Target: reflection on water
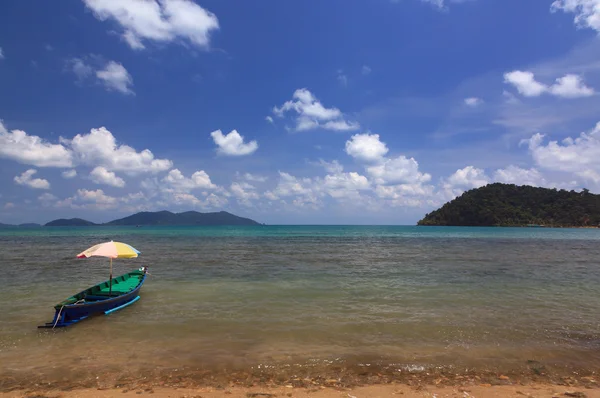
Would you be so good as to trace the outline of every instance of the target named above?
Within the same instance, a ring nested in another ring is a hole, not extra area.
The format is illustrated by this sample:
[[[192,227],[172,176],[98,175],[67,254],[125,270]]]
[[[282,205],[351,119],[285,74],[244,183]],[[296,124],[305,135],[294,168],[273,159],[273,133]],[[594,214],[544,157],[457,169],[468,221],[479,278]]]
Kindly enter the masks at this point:
[[[242,378],[255,373],[275,375],[289,381],[293,376],[329,372],[360,376],[368,369],[381,376],[417,370],[446,369],[456,373],[473,371],[530,372],[564,372],[600,369],[599,260],[598,230],[545,230],[505,229],[457,229],[402,227],[264,227],[229,229],[212,228],[64,229],[0,234],[0,270],[2,274],[0,338],[0,388],[46,382],[81,383],[101,375],[115,380],[147,374],[184,377]],[[106,259],[75,260],[75,253],[106,239],[124,240],[143,252],[140,258],[115,262],[116,274],[149,264],[152,276],[147,279],[139,302],[115,314],[91,319],[64,330],[38,331],[35,326],[51,320],[54,303],[107,277],[108,268]]]

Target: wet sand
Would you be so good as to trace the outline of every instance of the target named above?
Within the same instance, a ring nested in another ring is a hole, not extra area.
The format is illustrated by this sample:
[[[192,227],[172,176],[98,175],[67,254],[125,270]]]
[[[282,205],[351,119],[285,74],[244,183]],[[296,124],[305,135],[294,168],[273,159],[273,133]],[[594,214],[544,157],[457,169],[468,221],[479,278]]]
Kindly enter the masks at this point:
[[[77,381],[71,376],[61,382],[37,384],[32,381],[0,387],[0,397],[22,398],[130,397],[147,396],[159,398],[221,398],[230,397],[263,398],[288,397],[325,398],[341,397],[348,398],[375,397],[460,397],[464,398],[479,397],[600,397],[600,379],[595,372],[587,372],[587,377],[576,373],[560,376],[548,374],[544,375],[502,374],[493,373],[453,374],[433,373],[407,374],[393,378],[380,374],[372,374],[363,378],[333,377],[329,375],[314,374],[310,377],[295,377],[284,380],[273,377],[249,377],[244,379],[241,374],[229,374],[226,378],[222,372],[219,377],[206,374],[204,378],[192,380],[184,377],[157,377],[149,373],[134,377],[117,379],[100,374],[93,380]]]
[[[533,360],[527,368],[517,371],[499,372],[495,370],[451,370],[442,368],[412,369],[371,366],[351,367],[336,365],[311,368],[296,368],[264,366],[252,369],[199,369],[181,368],[159,369],[151,367],[127,371],[123,368],[110,372],[106,367],[94,368],[83,365],[77,370],[57,367],[51,372],[46,371],[39,373],[33,369],[29,372],[0,372],[0,397],[80,397],[95,396],[102,397],[123,396],[130,392],[140,395],[154,394],[158,397],[252,396],[246,394],[265,393],[286,396],[291,393],[295,396],[333,397],[342,392],[358,397],[354,392],[364,392],[368,396],[389,396],[394,392],[408,396],[434,396],[427,393],[450,396],[458,391],[462,397],[477,396],[516,396],[518,390],[524,396],[551,396],[568,392],[585,392],[586,396],[600,396],[600,369],[578,368],[556,372]],[[257,397],[267,397],[270,395],[253,395]],[[584,397],[576,394],[571,396]]]
[[[132,389],[122,388],[104,389],[100,388],[92,389],[82,389],[67,391],[44,391],[34,390],[0,393],[0,397],[15,398],[120,398],[148,396],[155,398],[272,398],[280,397],[305,398],[360,398],[367,397],[371,398],[388,397],[460,397],[465,398],[486,397],[535,397],[539,398],[552,397],[577,397],[600,398],[600,388],[596,387],[578,388],[548,384],[514,385],[510,384],[492,386],[488,384],[457,386],[445,386],[425,385],[413,386],[393,384],[350,388],[338,388],[321,386],[313,388],[296,388],[289,386],[268,388],[264,387],[240,387],[220,388],[208,387],[191,389],[187,388],[164,388]]]

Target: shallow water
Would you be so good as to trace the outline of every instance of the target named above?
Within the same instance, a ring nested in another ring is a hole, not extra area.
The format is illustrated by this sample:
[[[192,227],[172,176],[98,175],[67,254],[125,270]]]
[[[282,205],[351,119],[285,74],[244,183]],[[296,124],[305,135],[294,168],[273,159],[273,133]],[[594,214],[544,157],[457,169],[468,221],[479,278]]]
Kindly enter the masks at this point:
[[[100,377],[116,381],[145,374],[170,379],[176,371],[180,380],[209,377],[225,380],[259,374],[284,381],[313,374],[363,375],[366,369],[381,374],[444,371],[454,372],[553,373],[590,372],[600,370],[600,265],[600,229],[552,229],[308,226],[263,226],[257,227],[105,228],[45,228],[0,230],[0,270],[3,282],[0,294],[0,389],[44,383],[87,383]],[[38,331],[35,326],[51,320],[55,303],[108,277],[107,259],[76,260],[75,255],[89,246],[110,239],[125,241],[143,252],[138,259],[115,261],[115,275],[148,264],[151,274],[142,290],[140,302],[112,315],[93,318],[64,330]]]

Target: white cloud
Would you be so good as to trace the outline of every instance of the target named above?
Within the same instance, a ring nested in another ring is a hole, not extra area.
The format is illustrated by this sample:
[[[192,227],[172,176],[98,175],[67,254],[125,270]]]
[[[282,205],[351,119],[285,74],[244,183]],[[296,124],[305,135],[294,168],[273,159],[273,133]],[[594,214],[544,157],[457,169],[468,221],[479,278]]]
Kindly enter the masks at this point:
[[[512,105],[516,105],[522,102],[513,94],[505,90],[504,89],[502,95],[504,98],[504,102],[507,104]]]
[[[325,205],[325,199],[330,198],[338,202],[354,207],[363,205],[365,201],[368,201],[368,193],[372,188],[368,178],[355,172],[342,172],[339,168],[322,178],[318,177],[312,178],[300,178],[284,172],[279,172],[279,178],[277,186],[273,190],[265,192],[263,196],[268,200],[283,204],[287,209],[310,209],[315,210],[321,208]]]
[[[445,0],[421,0],[422,3],[427,3],[432,5],[437,8],[441,11],[443,11],[447,9],[446,2]],[[453,3],[459,3],[457,4],[469,2],[472,0],[447,0],[448,2]],[[398,3],[403,0],[389,0],[393,3]]]
[[[268,177],[255,174],[248,173],[244,173],[242,176],[246,181],[255,182],[266,182],[268,179]]]
[[[101,83],[108,91],[116,91],[128,95],[134,95],[133,86],[133,78],[122,64],[115,61],[102,62],[98,60],[97,56],[86,57],[92,60],[95,65],[95,68],[80,58],[74,58],[67,60],[67,68],[76,75],[78,83],[82,83],[89,78],[95,77],[97,82]],[[102,66],[97,64],[103,64]]]
[[[472,0],[446,0],[448,1],[442,0],[421,0],[421,2],[430,4],[432,5],[441,11],[447,10],[448,8],[446,4],[447,2],[460,4],[461,3],[466,3]],[[396,3],[400,1],[401,0],[390,0],[394,3]]]
[[[203,200],[192,194],[180,192],[176,192],[168,196],[168,203],[180,206],[188,206],[204,208],[221,208],[228,203],[227,199],[216,195],[212,193],[206,196],[207,197]]]
[[[140,185],[146,194],[139,193],[138,195],[142,195],[155,207],[157,203],[164,208],[171,205],[178,206],[191,206],[206,209],[212,208],[215,209],[220,208],[228,203],[227,197],[232,196],[227,190],[212,183],[208,174],[204,171],[196,171],[190,178],[186,177],[177,169],[173,169],[162,179],[152,178],[144,179]],[[192,193],[192,191],[200,191],[199,195]]]
[[[578,28],[590,28],[600,33],[600,0],[557,0],[552,3],[551,8],[552,12],[561,11],[575,14],[574,22]]]
[[[352,136],[351,139],[346,142],[345,146],[345,150],[347,154],[359,160],[371,162],[381,161],[388,151],[389,151],[385,143],[381,142],[378,134],[372,134],[366,133],[364,134],[357,134]]]
[[[444,9],[444,0],[419,0],[423,3],[427,3],[431,4],[435,6],[441,10]],[[390,0],[391,3],[398,3],[402,0]],[[457,2],[461,2],[464,0],[454,0]]]
[[[337,71],[337,79],[339,84],[344,87],[347,87],[348,83],[348,78],[346,74],[341,69]]]
[[[23,173],[19,176],[15,176],[14,179],[15,183],[26,186],[36,189],[50,189],[50,184],[47,180],[38,178],[32,179],[33,175],[37,173],[37,170],[33,169],[29,169]]]
[[[385,205],[390,205],[394,207],[402,206],[403,207],[421,207],[425,205],[431,206],[437,203],[433,200],[435,187],[432,185],[410,184],[402,184],[398,185],[388,186],[380,185],[376,186],[375,193],[378,198],[383,199]]]
[[[77,191],[77,195],[82,201],[91,202],[99,204],[114,204],[117,200],[116,198],[105,195],[102,189],[94,190],[80,189]]]
[[[8,132],[0,120],[0,157],[11,159],[21,163],[42,167],[54,167],[71,168],[78,164],[93,166],[102,166],[111,171],[123,171],[129,174],[134,174],[144,172],[159,172],[169,170],[172,166],[172,161],[165,159],[155,159],[151,151],[147,149],[140,152],[126,145],[117,145],[115,137],[104,127],[97,129],[92,129],[89,134],[78,134],[71,140],[61,138],[61,144],[52,144],[46,142],[38,136],[30,136],[26,132],[19,130]],[[73,178],[77,172],[73,170],[63,172],[63,178]]]
[[[304,131],[316,129],[319,127],[319,123],[316,120],[305,117],[298,117],[296,123],[295,131]]]
[[[198,206],[202,204],[202,201],[195,196],[195,195],[187,193],[173,193],[172,198],[174,203],[180,205],[187,205]]]
[[[83,202],[86,207],[101,209],[105,209],[116,208],[118,204],[118,199],[114,197],[105,194],[103,190],[100,189],[96,190],[79,189],[75,198],[76,202],[77,201]]]
[[[340,131],[352,131],[356,130],[360,127],[358,123],[354,122],[349,122],[345,120],[337,120],[335,121],[329,121],[321,125],[321,127],[327,130]]]
[[[165,43],[181,41],[189,43],[200,48],[207,48],[210,43],[210,32],[220,29],[217,17],[191,0],[148,0],[144,1],[136,0],[82,0],[99,20],[115,20],[123,30],[122,36],[131,48],[138,50],[145,48],[144,41],[152,41],[160,43]]]
[[[114,173],[101,166],[99,166],[94,168],[90,174],[90,177],[95,183],[108,185],[121,188],[125,187],[125,181]]]
[[[440,185],[442,197],[446,200],[450,200],[460,195],[467,190],[480,187],[490,183],[490,178],[488,177],[483,169],[476,168],[473,166],[468,166],[457,170],[449,177],[442,180]]]
[[[465,98],[464,101],[466,105],[472,107],[476,107],[483,104],[484,101],[482,99],[475,97],[468,97],[470,98]]]
[[[131,193],[126,196],[121,198],[120,200],[125,203],[128,203],[142,200],[147,199],[143,192],[139,192],[135,193]]]
[[[286,102],[280,107],[273,107],[273,113],[282,118],[287,112],[293,112],[297,113],[295,131],[305,131],[320,128],[336,131],[345,131],[356,130],[360,128],[359,123],[346,121],[341,111],[336,108],[325,108],[317,98],[306,88],[295,90],[292,100]]]
[[[228,199],[224,197],[212,193],[208,195],[207,195],[202,205],[203,206],[207,208],[211,208],[216,209],[223,208],[228,203]]]
[[[549,93],[558,97],[567,98],[573,98],[588,97],[594,95],[594,90],[586,86],[581,76],[573,74],[567,74],[563,77],[557,78],[555,82],[552,86],[548,86],[535,80],[535,76],[532,72],[516,71],[504,74],[505,83],[511,84],[516,87],[519,93],[527,97],[537,97],[545,93]]]
[[[266,116],[265,119],[267,122],[273,124],[274,122],[273,118],[270,116]]]
[[[336,108],[327,109],[317,100],[309,90],[305,89],[297,89],[292,97],[297,101],[288,101],[279,108],[275,107],[274,110],[275,114],[281,116],[285,112],[292,110],[294,110],[301,115],[319,120],[328,120],[337,118],[343,116],[340,110]]]
[[[73,177],[77,176],[77,172],[75,169],[71,169],[63,172],[61,174],[63,178],[68,179],[75,178]]]
[[[600,122],[588,133],[584,132],[578,137],[574,139],[570,137],[566,138],[560,143],[556,141],[551,141],[543,145],[544,135],[537,133],[528,140],[529,150],[536,164],[540,167],[549,170],[567,172],[573,173],[578,176],[596,183],[600,183]]]
[[[458,170],[454,173],[447,179],[447,183],[454,187],[468,188],[469,189],[474,188],[478,188],[482,186],[486,185],[490,182],[489,177],[485,174],[484,170],[476,168],[472,166],[468,166]]]
[[[498,169],[494,174],[493,180],[496,182],[519,185],[542,186],[546,186],[547,182],[546,181],[539,171],[533,168],[529,169],[524,169],[514,165],[510,165],[503,169]]]
[[[7,210],[15,207],[15,204],[11,202],[7,202],[6,204],[5,202],[4,209],[6,209]]]
[[[33,165],[39,167],[72,167],[73,163],[72,154],[63,146],[59,144],[51,144],[46,142],[41,138],[37,136],[31,136],[21,130],[13,130],[9,133],[0,120],[0,157],[11,159],[23,164]]]
[[[105,65],[104,69],[96,71],[96,76],[105,86],[109,91],[112,90],[118,91],[124,94],[134,94],[131,88],[133,84],[133,79],[126,69],[121,64],[114,61],[110,61]]]
[[[330,162],[328,162],[322,159],[319,159],[319,162],[314,163],[324,168],[328,173],[339,174],[337,173],[342,173],[344,168],[343,167],[337,160],[334,160]]]
[[[376,197],[382,200],[379,205],[384,204],[394,206],[422,206],[430,201],[434,190],[434,186],[425,184],[431,180],[431,174],[420,172],[418,162],[413,158],[408,158],[402,155],[395,158],[389,158],[385,156],[389,151],[385,143],[381,141],[378,134],[356,134],[346,142],[346,153],[359,160],[367,162],[365,168],[374,186],[372,190]],[[371,202],[370,207],[377,207],[377,203]]]
[[[0,59],[4,59],[5,57],[2,49],[0,46]]]
[[[373,177],[376,184],[383,185],[410,184],[418,184],[425,183],[431,180],[431,175],[420,172],[418,162],[413,158],[407,158],[404,156],[400,156],[393,159],[386,159],[381,163],[367,167],[367,172]]]
[[[57,201],[55,204],[56,207],[67,207],[75,209],[107,210],[117,208],[119,204],[119,200],[116,198],[105,194],[103,190],[100,189],[96,190],[78,189],[75,195],[62,200]]]
[[[317,209],[323,206],[319,192],[315,191],[314,181],[309,178],[298,178],[287,173],[283,172],[279,172],[279,180],[275,189],[265,192],[264,197],[270,200],[275,201],[286,198],[292,198],[291,204],[296,208],[302,208]]]
[[[239,134],[236,130],[232,130],[229,134],[225,135],[219,129],[210,133],[215,143],[218,147],[217,152],[220,154],[232,156],[240,156],[252,154],[254,152],[258,149],[258,143],[254,140],[248,143],[244,143],[244,137]]]
[[[48,205],[52,202],[58,201],[57,200],[58,198],[52,194],[50,193],[44,193],[38,197],[38,200],[44,204],[44,205]]]
[[[535,80],[534,74],[532,72],[524,71],[520,71],[516,70],[516,71],[509,72],[504,74],[504,79],[505,83],[511,84],[516,87],[519,93],[527,97],[535,97],[539,96],[544,93],[548,90],[547,86]]]
[[[361,68],[361,72],[363,75],[367,75],[371,74],[372,70],[369,66],[365,65]]]
[[[371,189],[371,185],[367,178],[355,172],[344,173],[339,171],[333,174],[326,175],[322,182],[317,179],[317,184],[322,184],[324,191],[333,198],[346,199],[356,195],[359,191]]]
[[[141,181],[140,183],[140,187],[144,190],[152,193],[153,194],[159,190],[161,185],[160,181],[155,177],[153,178],[147,178]]]
[[[107,170],[114,171],[123,171],[132,175],[138,173],[150,172],[154,173],[169,170],[173,165],[172,161],[167,159],[155,159],[153,153],[148,149],[138,152],[133,148],[126,145],[117,145],[116,140],[112,133],[104,127],[97,129],[92,129],[89,134],[85,135],[78,134],[69,142],[77,157],[78,162],[89,165],[97,166],[104,166]]]
[[[297,178],[288,173],[279,171],[279,175],[280,179],[278,184],[274,191],[270,191],[277,197],[283,197],[293,195],[303,195],[311,193],[310,185],[312,185],[312,179],[308,178]]]
[[[73,58],[68,60],[67,61],[67,65],[70,70],[78,77],[78,81],[82,81],[93,74],[94,71],[93,68],[80,58]]]
[[[250,184],[244,182],[240,183],[236,182],[233,182],[230,187],[230,190],[239,203],[245,206],[249,207],[253,206],[252,201],[258,199],[260,195],[256,192],[256,188]]]
[[[218,188],[211,181],[209,176],[204,170],[197,171],[189,178],[185,177],[179,169],[173,169],[161,180],[170,188],[179,192],[188,192],[195,189],[213,189]]]
[[[560,97],[567,98],[571,98],[588,97],[594,95],[594,89],[587,87],[580,76],[572,74],[569,74],[557,79],[555,84],[550,88],[550,92],[555,95]]]

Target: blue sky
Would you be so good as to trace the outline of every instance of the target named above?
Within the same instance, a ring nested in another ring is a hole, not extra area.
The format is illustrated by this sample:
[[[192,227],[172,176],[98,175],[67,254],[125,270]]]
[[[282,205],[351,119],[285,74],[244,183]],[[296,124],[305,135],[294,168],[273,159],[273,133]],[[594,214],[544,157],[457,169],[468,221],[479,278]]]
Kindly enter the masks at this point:
[[[436,207],[468,190],[494,181],[578,190],[584,187],[600,194],[600,0],[333,0],[308,2],[195,0],[73,0],[57,2],[22,0],[0,3],[0,223],[45,222],[60,217],[81,217],[102,223],[140,210],[169,210],[228,211],[271,224],[411,224]]]

